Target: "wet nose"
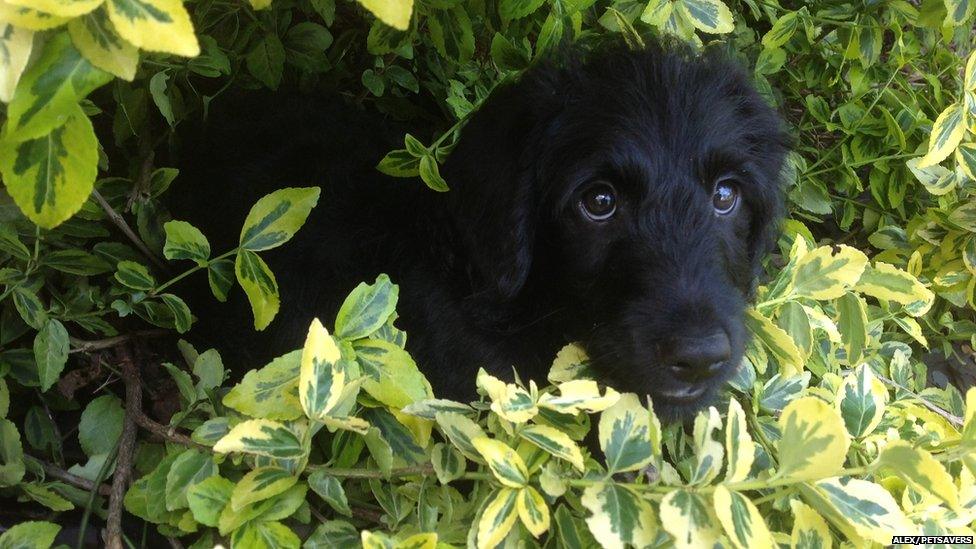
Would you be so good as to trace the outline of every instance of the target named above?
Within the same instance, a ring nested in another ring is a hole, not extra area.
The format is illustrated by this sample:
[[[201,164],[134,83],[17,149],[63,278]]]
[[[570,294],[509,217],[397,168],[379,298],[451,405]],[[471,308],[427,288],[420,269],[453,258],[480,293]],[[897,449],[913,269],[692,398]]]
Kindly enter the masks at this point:
[[[721,371],[724,364],[731,356],[731,345],[727,334],[722,330],[717,330],[706,335],[698,337],[692,337],[682,336],[670,338],[662,347],[661,361],[669,366],[676,377],[685,381],[699,381],[712,377]]]

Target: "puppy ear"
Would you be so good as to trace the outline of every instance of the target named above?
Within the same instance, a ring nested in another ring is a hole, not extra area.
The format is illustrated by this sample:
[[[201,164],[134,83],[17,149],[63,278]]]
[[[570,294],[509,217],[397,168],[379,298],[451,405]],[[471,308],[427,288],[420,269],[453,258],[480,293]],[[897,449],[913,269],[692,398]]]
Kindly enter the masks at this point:
[[[536,235],[539,186],[536,181],[534,160],[540,152],[540,144],[555,111],[557,100],[554,69],[540,66],[529,71],[517,82],[496,89],[463,129],[458,143],[443,167],[443,173],[451,189],[446,195],[454,230],[459,234],[470,277],[477,292],[485,291],[502,300],[510,300],[521,290],[530,272]]]

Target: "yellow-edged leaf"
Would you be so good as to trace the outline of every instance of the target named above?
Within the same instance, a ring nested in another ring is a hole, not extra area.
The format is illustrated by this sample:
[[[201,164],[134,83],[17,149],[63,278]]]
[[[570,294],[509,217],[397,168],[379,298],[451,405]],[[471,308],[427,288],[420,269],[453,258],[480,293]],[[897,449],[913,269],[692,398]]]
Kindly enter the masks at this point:
[[[796,480],[818,479],[832,476],[843,467],[850,441],[843,420],[838,412],[832,407],[816,397],[803,397],[789,403],[784,409],[778,422],[783,436],[778,443],[779,469],[776,474],[776,478],[788,478]]]
[[[801,483],[799,487],[805,501],[819,511],[835,525],[849,536],[854,534],[884,545],[890,544],[892,533],[911,535],[918,533],[918,528],[913,525],[904,514],[891,494],[880,485],[864,480],[845,477],[826,479],[811,485]]]
[[[50,29],[64,24],[71,18],[61,17],[21,6],[16,6],[7,2],[0,0],[0,21],[11,24],[17,27],[29,30],[37,31]]]
[[[957,490],[952,478],[943,465],[936,460],[930,453],[922,449],[914,447],[904,441],[894,441],[886,446],[879,456],[878,461],[879,465],[890,468],[911,486],[922,492],[932,494],[947,503],[949,507],[955,509],[959,509],[959,499]]]
[[[537,538],[548,530],[550,525],[550,515],[549,508],[540,493],[530,486],[520,489],[517,504],[517,509],[519,517],[526,528],[533,536]]]
[[[862,275],[868,260],[864,253],[852,247],[841,245],[835,249],[829,246],[819,247],[809,252],[797,261],[792,280],[793,295],[819,300],[835,299],[843,295]]]
[[[591,413],[606,410],[619,401],[620,394],[608,386],[601,396],[597,382],[592,380],[580,379],[560,383],[557,387],[559,391],[559,395],[548,393],[541,396],[538,401],[538,407],[547,408],[561,413],[574,414],[583,411]]]
[[[790,335],[771,320],[754,309],[749,309],[747,313],[746,324],[763,345],[776,359],[780,367],[780,373],[785,376],[790,376],[801,372],[804,361],[801,352]]]
[[[663,527],[674,539],[675,547],[679,549],[711,549],[717,541],[721,533],[716,518],[703,497],[694,492],[683,490],[676,490],[667,494],[660,503],[660,519]]]
[[[723,453],[724,449],[722,443],[714,439],[713,434],[721,428],[721,419],[717,410],[713,407],[709,407],[706,411],[699,412],[695,419],[693,432],[695,464],[691,474],[690,483],[700,485],[709,483],[717,477],[721,470],[723,461]]]
[[[599,442],[606,458],[608,472],[615,473],[637,470],[651,462],[654,450],[651,443],[652,420],[650,411],[642,405],[636,395],[628,393],[620,396],[618,402],[602,413],[599,424]]]
[[[109,19],[105,8],[99,8],[93,11],[73,20],[68,23],[68,31],[74,45],[89,62],[96,67],[128,81],[134,80],[139,57],[137,48],[120,37],[115,31]]]
[[[731,32],[734,28],[732,13],[722,0],[678,0],[673,3],[698,30],[713,34],[722,34]]]
[[[218,453],[242,452],[265,456],[278,459],[289,459],[301,457],[305,452],[296,434],[283,424],[274,421],[261,419],[255,419],[242,422],[232,428],[230,432],[214,444],[213,450]]]
[[[441,431],[448,439],[454,447],[461,451],[464,456],[480,463],[482,459],[480,453],[474,445],[473,440],[487,436],[484,431],[477,423],[461,414],[453,412],[437,412],[434,417]]]
[[[6,53],[0,57],[0,101],[6,103],[10,101],[17,85],[29,59],[33,44],[33,31],[15,26],[9,23],[0,23],[0,50]]]
[[[557,354],[552,364],[549,372],[547,378],[552,384],[557,384],[583,378],[588,378],[589,362],[588,356],[583,348],[578,343],[572,343],[563,347]]]
[[[729,402],[729,408],[726,420],[725,435],[725,447],[728,461],[725,482],[736,482],[746,479],[754,461],[756,447],[748,431],[745,414],[741,406],[736,399],[731,398]]]
[[[759,511],[749,499],[736,492],[731,492],[722,485],[717,485],[713,494],[714,510],[727,536],[734,546],[740,549],[772,549],[773,545],[772,537]]]
[[[831,549],[833,540],[827,523],[824,518],[811,507],[795,499],[790,501],[791,510],[794,520],[790,541],[792,549]]]
[[[101,5],[104,0],[3,0],[10,4],[33,9],[42,12],[56,16],[70,18],[79,16],[89,12]]]
[[[345,371],[339,367],[340,351],[334,340],[319,320],[315,318],[310,326],[303,350],[299,378],[299,397],[301,405],[307,416],[313,419],[320,419],[328,415],[338,402],[345,384]]]
[[[923,168],[937,164],[949,156],[961,141],[966,132],[965,123],[965,107],[961,104],[955,103],[946,108],[938,117],[933,126],[926,155],[919,160],[918,167]]]
[[[887,389],[877,378],[869,366],[865,364],[860,364],[853,373],[848,375],[838,389],[835,400],[835,404],[843,419],[848,432],[855,438],[862,438],[872,433],[882,420],[888,395]]]
[[[934,300],[934,294],[915,277],[909,273],[894,266],[883,262],[877,262],[872,266],[868,265],[854,287],[856,291],[884,300],[893,301],[905,305],[913,304],[905,309],[913,316],[921,316],[929,310]]]
[[[580,448],[569,436],[555,428],[543,425],[532,425],[526,427],[519,432],[519,436],[528,441],[552,455],[567,461],[580,471],[584,471],[584,460]]]
[[[125,40],[141,49],[175,54],[186,57],[193,57],[201,52],[188,12],[180,0],[107,0],[108,14],[117,32]]]
[[[407,30],[409,25],[413,6],[413,0],[358,0],[360,4],[370,11],[381,21],[386,24],[399,30]]]
[[[518,518],[517,501],[519,491],[511,488],[501,488],[485,508],[478,523],[477,540],[477,549],[492,549],[502,541],[514,525]]]
[[[498,481],[506,486],[514,488],[522,488],[528,481],[528,471],[524,461],[515,450],[500,441],[486,437],[480,437],[472,440],[473,446],[481,455]]]
[[[591,513],[586,522],[593,536],[601,546],[607,549],[622,549],[628,544],[638,547],[646,547],[654,541],[657,531],[657,523],[654,511],[650,504],[636,492],[611,482],[590,485],[586,488],[580,501]]]

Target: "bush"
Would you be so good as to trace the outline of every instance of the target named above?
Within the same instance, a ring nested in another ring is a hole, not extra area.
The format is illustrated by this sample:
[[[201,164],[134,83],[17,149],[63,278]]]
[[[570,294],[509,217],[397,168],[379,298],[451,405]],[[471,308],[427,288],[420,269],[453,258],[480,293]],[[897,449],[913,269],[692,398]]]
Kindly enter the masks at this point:
[[[359,0],[194,1],[134,0],[4,0],[0,7],[0,99],[6,102],[0,146],[0,169],[5,187],[0,249],[0,547],[47,547],[67,525],[72,543],[103,522],[108,545],[139,544],[136,516],[162,535],[201,547],[227,541],[239,547],[600,546],[648,545],[766,547],[890,544],[894,534],[973,534],[976,500],[976,392],[929,386],[926,348],[971,361],[976,340],[976,63],[973,1],[808,2],[692,0],[494,0]],[[688,427],[660,424],[649,401],[590,381],[584,351],[570,344],[555,357],[548,381],[506,383],[483,372],[475,381],[483,398],[472,404],[438,400],[404,348],[407,335],[394,327],[396,287],[386,276],[355,288],[328,331],[316,320],[303,349],[284,355],[230,388],[218,350],[199,352],[181,341],[176,362],[163,364],[179,399],[169,425],[160,425],[141,411],[147,338],[190,329],[194,317],[181,298],[165,290],[185,276],[207,276],[218,300],[239,283],[255,304],[255,327],[266,326],[278,312],[276,287],[258,283],[253,273],[270,275],[248,230],[264,210],[287,196],[295,211],[270,229],[294,235],[317,200],[318,189],[285,189],[257,202],[236,249],[212,251],[206,237],[184,220],[171,221],[160,200],[179,168],[157,165],[182,122],[200,119],[229,86],[340,90],[352,100],[401,118],[437,119],[438,133],[406,139],[377,166],[385,174],[419,178],[435,191],[449,188],[437,171],[467,118],[494,86],[569,42],[585,47],[610,36],[636,46],[655,33],[669,33],[700,46],[725,48],[752,68],[762,94],[782,110],[798,139],[787,176],[791,212],[748,321],[755,336],[727,393]],[[604,455],[583,442],[592,430]]]

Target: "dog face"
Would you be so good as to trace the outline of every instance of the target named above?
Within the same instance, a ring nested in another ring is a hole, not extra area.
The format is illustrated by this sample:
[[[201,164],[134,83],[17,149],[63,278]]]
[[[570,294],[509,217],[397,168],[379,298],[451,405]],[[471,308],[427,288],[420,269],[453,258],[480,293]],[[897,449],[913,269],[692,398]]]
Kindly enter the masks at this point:
[[[743,315],[762,256],[772,242],[772,227],[780,209],[779,177],[788,144],[778,119],[735,65],[716,56],[696,57],[681,49],[653,46],[644,52],[609,52],[568,69],[536,68],[518,83],[494,95],[468,127],[448,165],[450,181],[456,182],[458,220],[469,221],[465,234],[474,269],[493,298],[539,311],[549,308],[569,311],[558,328],[584,344],[596,371],[615,387],[652,396],[657,410],[666,417],[684,416],[706,403],[741,362],[746,338]]]

